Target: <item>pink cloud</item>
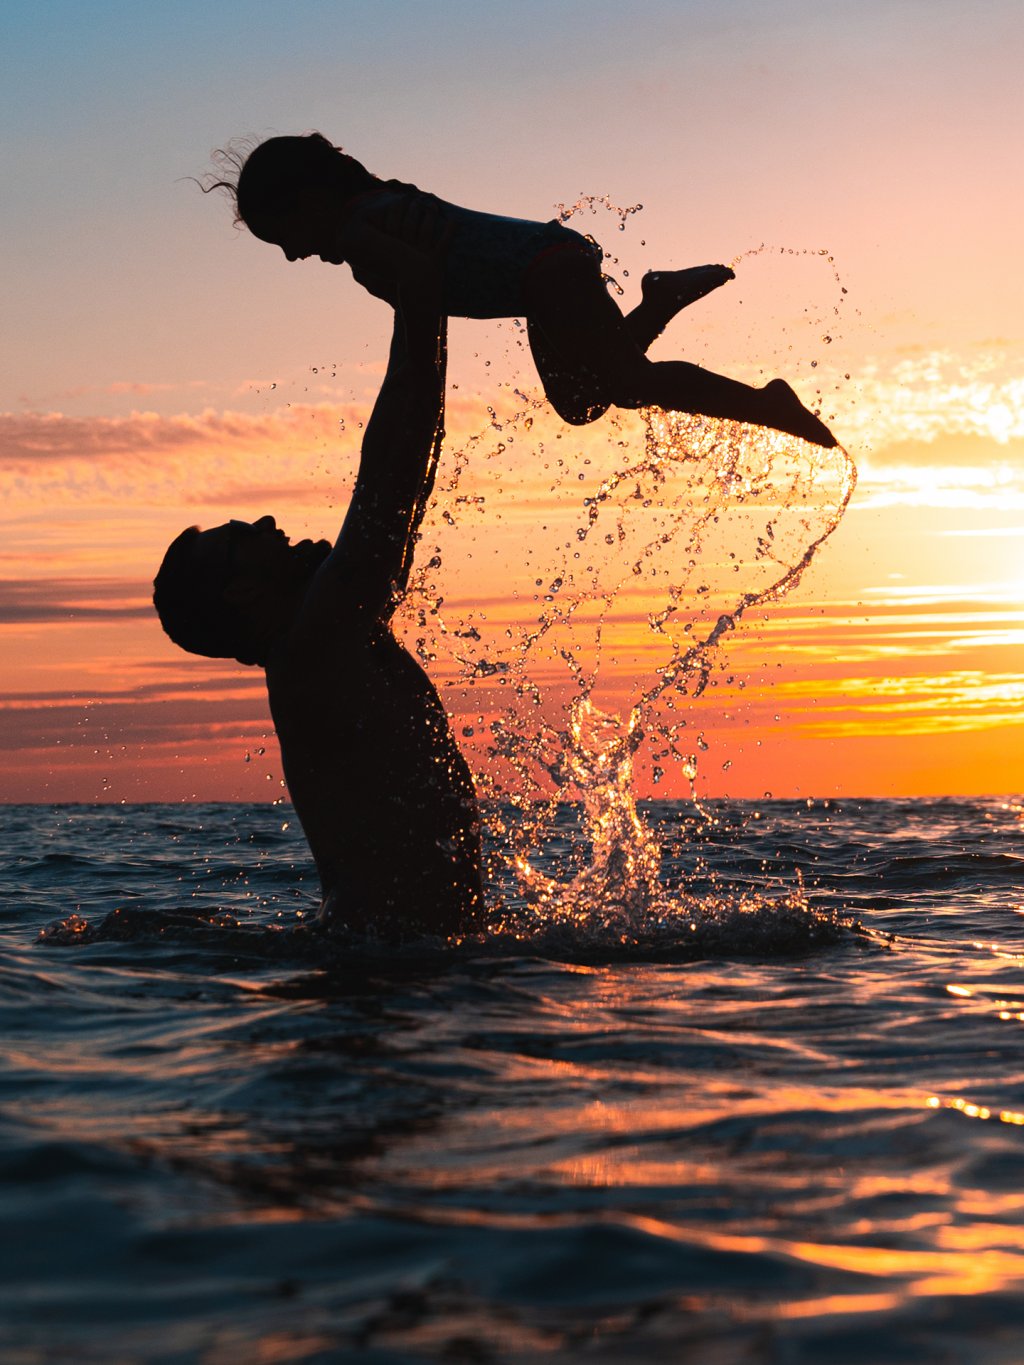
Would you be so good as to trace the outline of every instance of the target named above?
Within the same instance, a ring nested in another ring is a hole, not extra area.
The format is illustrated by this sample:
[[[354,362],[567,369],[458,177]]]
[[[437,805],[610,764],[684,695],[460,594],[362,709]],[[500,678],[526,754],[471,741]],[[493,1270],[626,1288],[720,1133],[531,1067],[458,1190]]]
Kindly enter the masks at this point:
[[[23,466],[54,459],[92,459],[109,456],[158,454],[202,447],[247,448],[273,446],[294,446],[327,436],[334,438],[348,425],[356,426],[366,415],[363,405],[322,405],[297,405],[264,415],[206,409],[197,414],[182,414],[168,417],[152,412],[134,412],[124,417],[73,417],[60,413],[0,414],[0,463]]]
[[[273,447],[294,448],[328,440],[349,445],[358,438],[373,404],[352,401],[347,403],[290,404],[263,415],[207,408],[198,413],[169,416],[139,410],[122,417],[70,416],[60,412],[0,413],[0,465],[32,465],[45,460],[168,453],[193,448],[247,449]],[[449,422],[470,431],[487,427],[486,409],[473,399],[457,398],[448,403]],[[123,391],[145,391],[145,387],[124,386]]]

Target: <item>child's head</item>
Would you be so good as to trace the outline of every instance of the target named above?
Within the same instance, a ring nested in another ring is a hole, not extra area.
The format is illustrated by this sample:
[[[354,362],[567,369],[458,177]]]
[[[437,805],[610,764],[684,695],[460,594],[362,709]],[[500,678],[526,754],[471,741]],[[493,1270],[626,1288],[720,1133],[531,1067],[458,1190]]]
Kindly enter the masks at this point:
[[[374,178],[362,165],[334,146],[318,132],[301,136],[282,136],[271,138],[255,147],[242,164],[233,190],[238,217],[257,237],[276,242],[281,223],[294,217],[313,201],[321,202],[326,198],[335,203],[341,203],[375,184]]]

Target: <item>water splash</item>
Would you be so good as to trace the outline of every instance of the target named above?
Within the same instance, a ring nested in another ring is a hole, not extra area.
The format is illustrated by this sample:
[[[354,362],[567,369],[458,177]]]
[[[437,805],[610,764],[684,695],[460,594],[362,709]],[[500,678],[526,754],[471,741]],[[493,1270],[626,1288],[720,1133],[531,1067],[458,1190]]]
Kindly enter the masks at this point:
[[[626,722],[595,707],[587,695],[575,700],[569,727],[552,766],[552,778],[558,785],[571,785],[581,794],[581,818],[567,843],[568,876],[562,880],[544,873],[535,865],[541,838],[550,846],[552,830],[534,817],[503,831],[509,848],[516,847],[515,870],[524,895],[501,906],[490,924],[491,942],[576,960],[641,957],[694,958],[715,954],[790,954],[835,941],[862,926],[836,912],[814,909],[808,899],[798,870],[790,887],[774,895],[719,887],[711,895],[681,886],[668,890],[661,876],[661,848],[637,810],[631,762],[641,737],[635,710]],[[554,814],[552,824],[565,823],[564,807]],[[707,880],[709,870],[702,865],[699,874]]]
[[[706,760],[704,693],[726,682],[727,642],[744,615],[778,602],[796,586],[847,508],[857,477],[844,449],[828,450],[764,428],[652,409],[636,414],[614,413],[593,428],[565,429],[535,393],[509,385],[514,410],[504,414],[492,399],[486,426],[457,444],[410,597],[416,651],[476,721],[460,727],[491,825],[496,934],[542,947],[560,939],[566,948],[672,944],[687,936],[700,951],[713,942],[811,941],[837,926],[811,910],[800,878],[772,898],[720,888],[708,896],[709,870],[693,860],[695,893],[684,883],[666,893],[657,843],[637,810],[635,784],[638,764],[652,782],[687,792],[698,817],[713,821],[696,800],[697,759]],[[743,256],[821,259],[833,297],[805,310],[798,354],[838,338],[848,295],[828,250],[794,250],[760,245]],[[445,565],[454,559],[449,532],[473,544],[474,562],[498,567],[513,611],[458,603],[459,583],[445,579]],[[620,208],[598,195],[557,207],[559,220],[609,214],[623,233],[643,206]],[[605,250],[605,278],[618,294],[628,269]],[[774,342],[791,373],[795,350],[781,319]],[[513,322],[510,342],[522,352],[522,328]]]
[[[629,934],[659,895],[660,851],[637,812],[633,787],[633,756],[640,736],[631,719],[624,725],[618,716],[599,710],[585,692],[572,703],[567,732],[554,747],[547,769],[557,790],[574,789],[581,797],[588,848],[579,844],[573,852],[586,860],[568,884],[544,874],[530,861],[538,826],[530,820],[523,823],[522,832],[512,845],[518,844],[514,865],[521,884],[543,919],[602,925]],[[496,729],[495,742],[511,753],[522,747],[522,737],[513,730]]]
[[[676,945],[686,936],[697,953],[718,943],[810,943],[839,930],[837,920],[814,913],[799,881],[780,895],[691,894],[683,884],[667,895],[659,875],[661,851],[637,810],[633,769],[643,754],[655,785],[674,767],[699,811],[694,785],[704,741],[698,728],[702,696],[724,671],[726,641],[746,613],[777,602],[798,584],[822,544],[838,525],[856,485],[855,467],[843,448],[828,450],[760,427],[653,410],[611,418],[585,443],[586,455],[543,460],[551,502],[570,506],[545,543],[525,552],[519,582],[532,580],[534,606],[504,628],[504,644],[485,612],[469,608],[457,622],[448,618],[439,571],[446,553],[439,545],[418,579],[418,644],[471,706],[473,689],[487,687],[492,713],[466,729],[497,850],[493,881],[517,888],[497,903],[493,931],[547,951],[573,945],[619,949]],[[542,458],[565,436],[534,403],[507,419],[493,420],[490,441],[529,443]],[[567,803],[577,802],[579,818],[553,872],[540,866],[542,849],[549,849]],[[629,694],[610,706],[603,694],[620,682],[626,646],[639,661]],[[473,504],[493,521],[507,486]],[[584,496],[571,492],[585,462]],[[499,475],[504,485],[517,481],[504,464]],[[618,657],[618,670],[602,667],[608,653]],[[531,475],[519,469],[520,490],[529,487]],[[467,534],[464,494],[459,534]],[[462,460],[454,484],[470,466]]]

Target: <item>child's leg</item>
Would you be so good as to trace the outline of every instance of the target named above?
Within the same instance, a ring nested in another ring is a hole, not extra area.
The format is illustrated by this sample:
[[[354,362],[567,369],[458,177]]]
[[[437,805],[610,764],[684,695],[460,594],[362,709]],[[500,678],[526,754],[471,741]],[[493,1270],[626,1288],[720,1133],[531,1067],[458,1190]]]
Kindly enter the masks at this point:
[[[682,310],[735,277],[732,269],[723,265],[706,265],[673,271],[648,271],[641,280],[642,302],[625,315],[626,324],[636,344],[645,352],[673,318]]]
[[[672,319],[683,309],[734,277],[732,269],[721,265],[709,265],[673,271],[646,272],[641,283],[642,301],[623,318],[633,341],[645,353]],[[531,325],[529,331],[532,352],[550,402],[563,419],[574,425],[586,424],[602,416],[610,404],[600,398],[600,385],[576,369],[565,369],[545,341],[543,333]]]
[[[527,306],[531,345],[548,398],[564,420],[577,423],[593,420],[611,404],[631,409],[650,406],[770,426],[827,447],[836,443],[826,426],[804,408],[789,386],[778,380],[759,390],[684,361],[652,362],[646,358],[629,325],[605,288],[595,260],[581,253],[559,252],[537,263],[527,279]]]

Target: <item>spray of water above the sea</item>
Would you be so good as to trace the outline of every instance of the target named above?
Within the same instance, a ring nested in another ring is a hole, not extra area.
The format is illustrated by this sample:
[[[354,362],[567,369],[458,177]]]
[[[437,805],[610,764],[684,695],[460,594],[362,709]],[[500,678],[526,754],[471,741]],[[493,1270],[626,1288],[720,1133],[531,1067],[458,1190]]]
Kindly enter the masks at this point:
[[[713,821],[695,797],[698,768],[708,749],[702,725],[707,694],[729,676],[729,641],[740,622],[792,592],[844,514],[856,482],[855,464],[841,446],[829,450],[765,428],[657,410],[612,415],[585,430],[561,425],[536,393],[510,385],[510,412],[491,406],[488,426],[459,442],[429,523],[407,608],[407,640],[453,700],[463,739],[484,803],[493,848],[494,934],[546,949],[565,943],[657,947],[691,935],[705,952],[716,941],[814,939],[837,928],[810,909],[800,877],[771,893],[720,887],[708,895],[706,867],[700,866],[701,891],[665,884],[660,848],[637,807],[638,768],[648,789],[688,792],[696,816]],[[500,581],[508,596],[480,601],[445,566],[459,560],[458,542],[471,544],[476,583]],[[510,345],[526,349],[513,324]]]

